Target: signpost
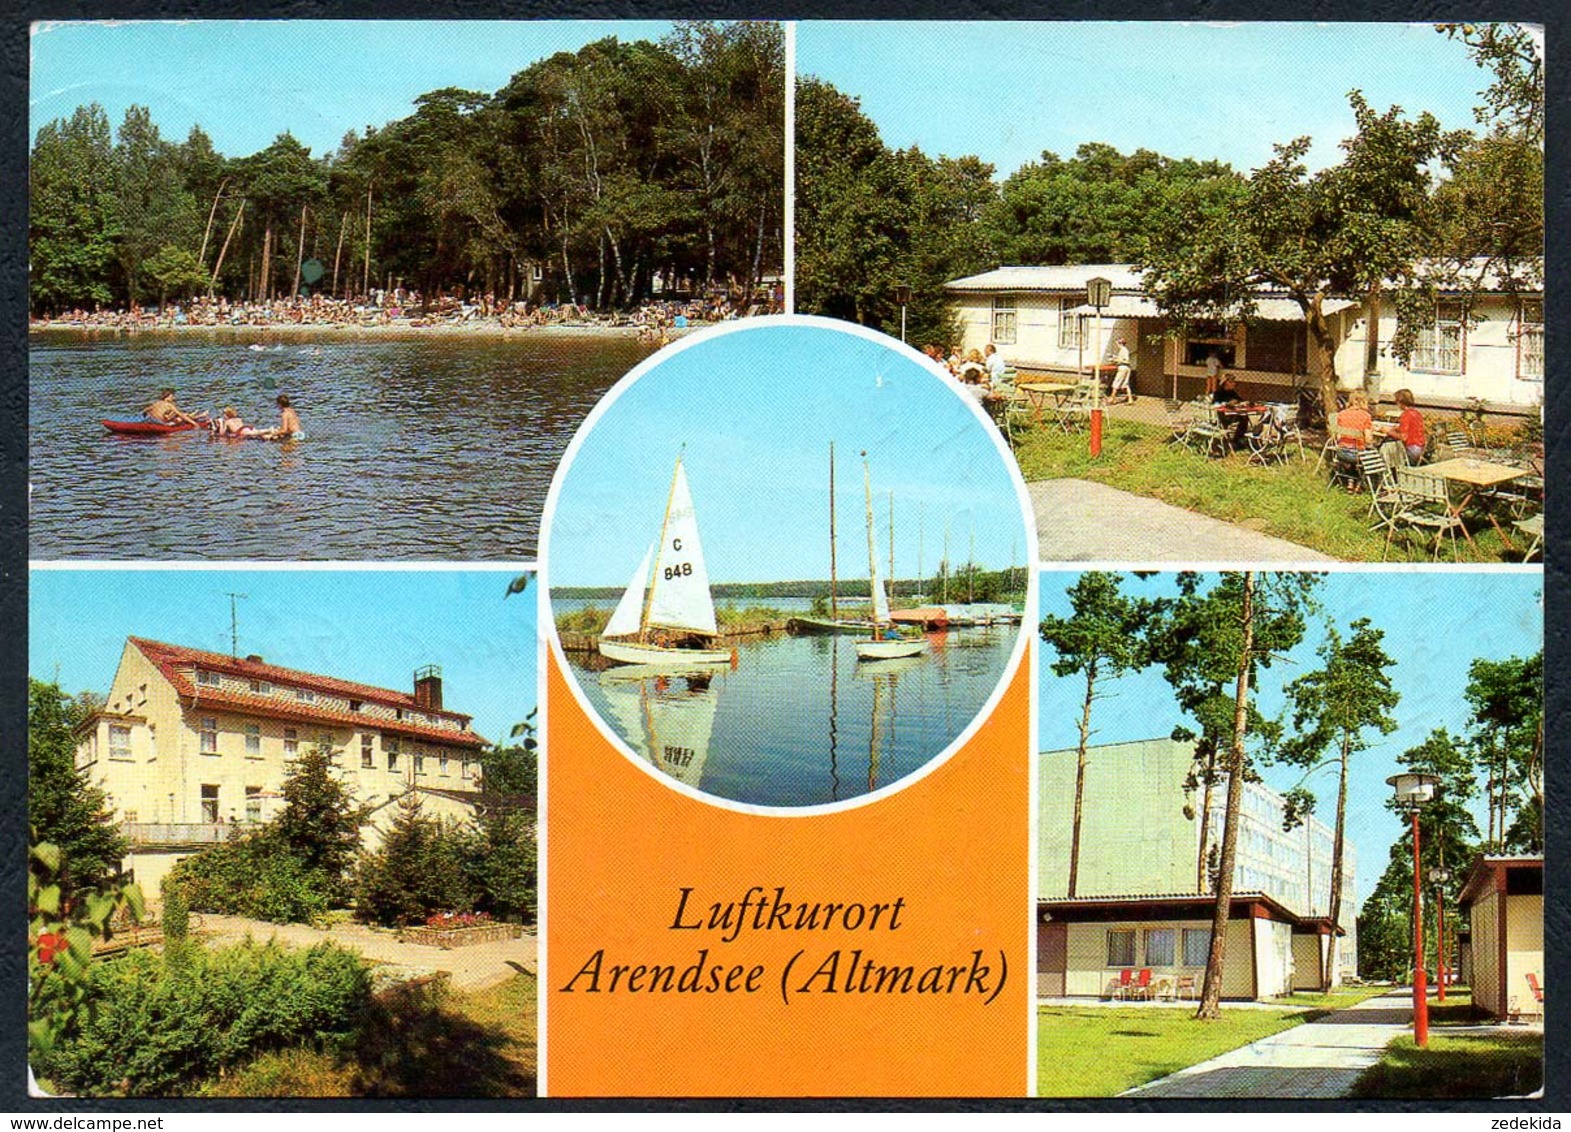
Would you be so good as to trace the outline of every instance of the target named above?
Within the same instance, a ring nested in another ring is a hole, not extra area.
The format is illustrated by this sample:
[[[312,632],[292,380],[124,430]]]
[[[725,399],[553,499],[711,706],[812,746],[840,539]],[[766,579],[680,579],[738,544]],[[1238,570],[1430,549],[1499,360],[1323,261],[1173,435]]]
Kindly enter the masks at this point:
[[[907,337],[907,306],[910,302],[912,297],[912,288],[908,285],[898,285],[896,288],[895,297],[901,308],[901,332],[900,336],[902,343],[906,343]]]

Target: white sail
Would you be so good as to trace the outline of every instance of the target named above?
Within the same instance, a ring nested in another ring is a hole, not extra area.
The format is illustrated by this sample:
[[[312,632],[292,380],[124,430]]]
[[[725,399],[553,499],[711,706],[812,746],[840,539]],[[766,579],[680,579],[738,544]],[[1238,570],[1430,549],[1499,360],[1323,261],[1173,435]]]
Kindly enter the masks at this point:
[[[690,630],[712,635],[718,633],[706,565],[702,552],[693,504],[684,469],[679,459],[674,475],[669,508],[655,562],[648,613],[643,626]]]
[[[603,630],[603,635],[613,637],[636,635],[640,630],[640,623],[654,546],[650,545],[641,563]]]

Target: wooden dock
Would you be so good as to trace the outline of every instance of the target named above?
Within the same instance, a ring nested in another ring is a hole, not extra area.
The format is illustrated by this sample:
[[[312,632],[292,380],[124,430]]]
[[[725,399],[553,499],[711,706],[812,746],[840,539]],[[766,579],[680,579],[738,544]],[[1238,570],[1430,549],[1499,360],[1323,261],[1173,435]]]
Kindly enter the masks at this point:
[[[722,626],[719,638],[722,642],[732,643],[784,634],[788,618],[782,618]],[[596,651],[597,634],[560,630],[559,635],[564,653],[592,653]]]

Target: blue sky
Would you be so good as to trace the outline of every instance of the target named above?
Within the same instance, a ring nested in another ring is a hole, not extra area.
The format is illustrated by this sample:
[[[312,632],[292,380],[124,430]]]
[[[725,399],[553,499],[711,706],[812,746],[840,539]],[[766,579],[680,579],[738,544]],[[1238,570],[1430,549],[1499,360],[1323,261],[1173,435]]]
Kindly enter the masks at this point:
[[[57,679],[67,693],[108,690],[128,635],[225,653],[230,652],[230,591],[248,595],[238,602],[239,654],[261,654],[269,663],[402,691],[412,690],[413,670],[431,662],[443,668],[445,707],[472,715],[475,732],[493,742],[505,742],[512,726],[536,705],[535,591],[502,600],[515,571],[448,571],[425,568],[417,571],[228,570],[31,570],[30,579],[29,675],[49,682]]]
[[[1067,22],[1063,23],[818,22],[798,25],[797,68],[855,96],[891,148],[919,145],[929,155],[978,155],[1004,177],[1048,149],[1068,158],[1082,141],[1103,141],[1127,153],[1142,146],[1172,157],[1219,158],[1247,171],[1270,159],[1272,144],[1308,134],[1315,141],[1308,160],[1314,168],[1337,161],[1336,142],[1356,132],[1346,93],[1359,88],[1377,109],[1399,104],[1411,113],[1429,110],[1448,128],[1473,128],[1472,110],[1490,77],[1474,65],[1465,48],[1424,24],[1196,23]]]
[[[771,320],[692,343],[634,381],[591,427],[566,474],[553,516],[547,553],[552,586],[625,585],[659,531],[675,460],[682,448],[711,581],[717,582],[785,580],[828,577],[828,445],[835,440],[839,564],[843,575],[866,575],[865,500],[859,451],[870,455],[881,567],[887,554],[886,512],[889,490],[896,492],[896,573],[910,578],[920,558],[926,573],[936,573],[948,519],[952,563],[965,561],[974,529],[977,563],[996,569],[1029,561],[1031,546],[1004,455],[992,444],[992,426],[973,417],[962,397],[895,341],[860,336],[841,323],[783,325]]]
[[[88,103],[100,102],[116,128],[130,104],[146,105],[165,138],[183,141],[193,124],[200,124],[222,154],[243,157],[264,148],[286,129],[317,155],[336,148],[347,130],[383,125],[412,113],[414,97],[447,86],[493,93],[534,61],[612,35],[624,40],[659,39],[672,27],[668,22],[528,21],[322,21],[301,20],[34,24],[31,44],[30,133]]]
[[[1312,622],[1304,642],[1282,663],[1262,672],[1258,705],[1268,715],[1276,716],[1286,708],[1282,686],[1319,665],[1316,649],[1325,640],[1324,619],[1330,616],[1344,633],[1351,622],[1363,616],[1385,632],[1384,649],[1395,659],[1391,682],[1403,698],[1394,713],[1400,727],[1388,737],[1370,733],[1371,748],[1355,756],[1350,783],[1348,833],[1358,853],[1357,891],[1362,901],[1387,866],[1389,846],[1400,836],[1399,821],[1383,807],[1391,792],[1384,780],[1399,769],[1397,758],[1441,726],[1458,735],[1466,730],[1468,713],[1463,694],[1471,661],[1530,655],[1542,647],[1542,575],[1536,572],[1348,572],[1327,574],[1318,593],[1324,612]],[[1115,743],[1163,736],[1188,719],[1179,711],[1159,668],[1099,683],[1106,696],[1093,706],[1093,743]],[[1043,750],[1072,749],[1078,742],[1076,723],[1084,692],[1083,677],[1058,678],[1051,671],[1055,650],[1043,643],[1039,663],[1039,745]],[[1070,616],[1066,591],[1079,574],[1050,572],[1042,574],[1041,607],[1042,615]],[[1326,771],[1309,781],[1318,796],[1317,815],[1329,825],[1334,820],[1337,777]],[[1123,589],[1132,595],[1170,595],[1175,592],[1171,573],[1143,581],[1127,576]],[[1297,784],[1301,773],[1296,768],[1259,767],[1265,783],[1281,792]],[[1482,832],[1484,808],[1476,807]]]

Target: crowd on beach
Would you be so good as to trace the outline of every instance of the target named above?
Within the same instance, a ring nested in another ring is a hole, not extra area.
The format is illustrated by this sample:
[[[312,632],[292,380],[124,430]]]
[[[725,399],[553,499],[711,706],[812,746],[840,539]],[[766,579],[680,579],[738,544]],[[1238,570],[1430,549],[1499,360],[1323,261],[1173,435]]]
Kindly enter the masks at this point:
[[[134,305],[127,309],[74,309],[52,317],[35,317],[30,324],[35,328],[58,326],[126,331],[178,329],[184,327],[273,327],[308,326],[333,328],[382,327],[497,327],[505,329],[552,326],[627,327],[644,337],[658,337],[671,330],[754,315],[780,313],[781,305],[773,300],[742,303],[724,295],[678,300],[652,300],[632,312],[602,312],[580,303],[543,303],[499,298],[491,293],[440,292],[429,297],[416,290],[397,287],[390,290],[374,289],[368,299],[344,299],[320,295],[246,301],[202,297],[161,307]]]

